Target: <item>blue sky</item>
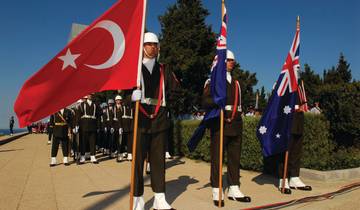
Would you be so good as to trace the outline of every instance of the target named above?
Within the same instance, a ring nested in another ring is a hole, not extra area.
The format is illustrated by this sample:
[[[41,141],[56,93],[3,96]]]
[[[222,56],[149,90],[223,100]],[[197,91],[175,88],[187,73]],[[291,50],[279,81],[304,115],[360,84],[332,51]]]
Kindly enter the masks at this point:
[[[295,19],[298,14],[301,19],[301,47],[300,60],[302,64],[307,63],[318,73],[322,74],[323,70],[329,68],[337,63],[340,52],[344,53],[351,66],[353,77],[360,80],[360,0],[305,0],[299,1],[277,0],[268,1],[262,0],[226,0],[229,18],[228,29],[228,47],[233,50],[241,67],[257,73],[259,82],[257,87],[265,86],[268,91],[276,79],[290,47],[295,31]],[[0,128],[7,128],[9,117],[14,114],[13,105],[17,95],[25,80],[37,71],[51,59],[58,52],[66,46],[72,23],[89,24],[110,7],[116,0],[71,0],[53,1],[45,0],[27,1],[23,0],[11,1],[0,0],[0,17],[1,21],[0,34]],[[158,16],[164,14],[168,6],[173,4],[176,0],[148,0],[147,29],[156,32],[160,32],[160,25],[158,21]],[[202,2],[210,13],[206,21],[218,33],[220,25],[220,0],[207,0]]]

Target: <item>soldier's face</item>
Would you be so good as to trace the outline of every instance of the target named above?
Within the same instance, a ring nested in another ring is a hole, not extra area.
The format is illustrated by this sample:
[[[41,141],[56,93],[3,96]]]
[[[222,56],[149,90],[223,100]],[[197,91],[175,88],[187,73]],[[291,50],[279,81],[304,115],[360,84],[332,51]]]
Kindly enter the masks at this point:
[[[159,47],[158,49],[158,44],[156,43],[146,43],[144,44],[144,48],[145,54],[144,52],[144,57],[149,58],[154,58],[158,55]]]
[[[227,71],[231,72],[233,69],[235,65],[235,60],[233,59],[227,59],[226,65],[227,67]]]

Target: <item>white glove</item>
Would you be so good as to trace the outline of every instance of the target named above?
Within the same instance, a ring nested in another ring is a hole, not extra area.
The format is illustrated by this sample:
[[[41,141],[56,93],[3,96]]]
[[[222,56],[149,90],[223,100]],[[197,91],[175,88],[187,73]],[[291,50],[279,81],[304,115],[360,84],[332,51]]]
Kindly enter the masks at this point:
[[[111,128],[110,131],[111,134],[115,133],[114,132],[114,128]]]
[[[104,128],[105,134],[107,131],[107,127]]]
[[[123,133],[123,129],[121,128],[119,128],[119,134],[122,134]]]
[[[131,101],[139,101],[141,98],[141,90],[136,89],[136,90],[133,91],[131,99],[133,100]]]
[[[78,133],[79,126],[75,126],[75,128],[73,128],[73,133],[76,134]]]

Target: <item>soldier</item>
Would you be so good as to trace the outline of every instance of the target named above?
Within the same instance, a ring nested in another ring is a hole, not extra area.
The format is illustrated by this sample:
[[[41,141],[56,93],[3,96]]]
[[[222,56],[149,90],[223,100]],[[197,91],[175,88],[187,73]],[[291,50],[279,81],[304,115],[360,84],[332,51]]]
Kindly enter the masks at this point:
[[[123,157],[125,157],[126,156],[128,161],[132,161],[132,150],[133,130],[133,114],[134,112],[131,101],[131,93],[129,94],[126,90],[125,92],[125,99],[123,104],[122,105],[124,111],[123,112],[122,119],[123,133],[122,137],[123,137],[122,145]],[[127,156],[125,155],[125,151],[124,149],[126,145],[127,151]]]
[[[110,159],[115,157],[115,152],[116,146],[115,148],[114,133],[115,131],[113,127],[114,109],[114,100],[112,99],[108,99],[108,106],[105,119],[105,124],[107,132],[107,136],[106,134],[108,144],[109,154],[108,152],[109,156]]]
[[[48,134],[48,142],[47,143],[48,145],[52,143],[51,142],[53,135],[53,125],[50,124],[50,120],[49,118],[47,130]]]
[[[81,138],[80,141],[80,149],[81,155],[79,164],[80,163],[81,164],[85,163],[85,156],[86,144],[88,144],[90,149],[90,161],[94,164],[98,164],[98,162],[95,157],[95,148],[96,138],[98,127],[98,123],[99,109],[97,105],[92,101],[92,96],[88,95],[86,101],[81,103],[79,109],[79,115],[80,119],[78,120],[80,125]]]
[[[165,141],[167,141],[170,122],[168,104],[173,97],[178,85],[174,74],[156,60],[159,50],[159,44],[158,37],[154,34],[149,32],[144,35],[144,53],[141,77],[141,90],[134,90],[132,96],[133,101],[141,100],[139,119],[139,132],[137,133],[138,145],[134,145],[136,148],[135,179],[134,202],[134,210],[144,209],[144,200],[143,196],[144,188],[143,172],[144,162],[147,152],[149,152],[149,159],[151,166],[151,186],[154,193],[155,193],[153,207],[155,209],[173,209],[167,202],[165,196]]]
[[[123,134],[122,117],[123,113],[122,98],[119,94],[115,98],[114,115],[112,128],[114,131],[114,139],[117,150],[117,162],[121,162],[123,160],[122,151],[123,148],[122,147],[123,143],[122,143],[124,140],[122,134]]]
[[[71,126],[71,112],[70,110],[65,108],[66,109],[62,109],[54,114],[50,116],[50,123],[53,127],[53,137],[51,152],[51,158],[50,167],[52,167],[56,165],[56,158],[58,150],[59,144],[61,141],[61,145],[63,154],[63,162],[65,166],[69,166],[68,159],[68,145]]]
[[[250,196],[245,196],[240,190],[240,181],[239,183],[240,175],[239,171],[240,169],[240,159],[242,139],[242,130],[243,126],[241,100],[241,90],[239,82],[231,77],[231,73],[235,65],[235,58],[233,53],[228,49],[226,63],[227,71],[226,78],[227,82],[226,93],[226,104],[224,114],[224,130],[223,134],[224,144],[223,148],[227,153],[227,161],[228,159],[227,170],[228,174],[227,178],[229,185],[228,199],[243,202],[250,202],[251,200]],[[211,138],[211,143],[210,147],[211,151],[211,174],[210,178],[211,182],[213,199],[215,206],[218,206],[219,194],[219,163],[220,121],[218,118],[213,120],[210,126]],[[210,92],[210,80],[205,82],[202,107],[209,109],[217,106],[213,101]],[[224,206],[224,200],[221,201],[221,206]],[[222,199],[224,199],[224,194],[222,191]]]
[[[108,151],[108,147],[107,136],[106,120],[107,114],[107,103],[103,102],[100,106],[102,110],[101,113],[100,117],[99,132],[98,131],[99,141],[100,151],[105,155],[110,154],[106,151]]]
[[[297,105],[295,105],[295,111],[293,115],[292,125],[291,130],[291,138],[288,147],[289,156],[288,159],[288,166],[287,177],[291,177],[288,183],[288,178],[285,179],[285,187],[284,194],[291,194],[291,189],[296,189],[308,191],[312,190],[312,186],[305,185],[299,177],[300,173],[300,166],[302,154],[302,146],[304,126],[304,109],[305,103],[302,103],[298,97],[297,100]],[[280,155],[280,163],[278,168],[279,182],[279,189],[281,190],[282,186],[283,178],[282,180],[284,169],[284,155]]]

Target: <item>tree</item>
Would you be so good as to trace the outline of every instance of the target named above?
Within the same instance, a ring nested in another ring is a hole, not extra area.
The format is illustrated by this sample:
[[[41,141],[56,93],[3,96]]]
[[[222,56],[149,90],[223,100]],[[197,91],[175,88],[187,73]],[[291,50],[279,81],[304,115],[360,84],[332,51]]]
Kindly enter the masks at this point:
[[[319,100],[319,91],[322,85],[322,81],[319,75],[314,72],[308,64],[305,64],[304,67],[304,71],[300,72],[300,76],[301,80],[303,80],[307,98],[308,105],[312,105],[315,102]]]
[[[266,94],[264,86],[262,86],[260,92],[259,89],[257,89],[255,94],[258,94],[258,109],[261,113],[266,107],[267,103]]]
[[[337,67],[335,68],[334,66],[329,70],[328,71],[324,70],[324,76],[323,74],[324,80],[324,84],[331,84],[350,83],[352,79],[352,78],[350,66],[345,59],[343,53],[340,53],[340,55]]]
[[[160,42],[161,42],[160,60],[166,64],[166,67],[174,72],[178,78],[183,88],[182,95],[177,104],[180,107],[178,113],[188,113],[193,111],[191,107],[200,105],[199,97],[203,90],[204,83],[209,73],[211,64],[215,53],[215,36],[210,27],[205,24],[205,18],[210,14],[203,6],[200,0],[177,0],[177,3],[169,7],[165,14],[159,17],[161,28]]]
[[[242,105],[245,112],[251,106],[255,107],[255,100],[256,100],[253,88],[257,83],[258,81],[256,77],[256,73],[251,73],[250,71],[241,69],[239,64],[237,63],[234,68],[233,72],[232,73],[233,77],[239,81],[241,87],[242,97]]]
[[[330,130],[332,134],[338,145],[348,147],[356,145],[359,149],[360,147],[360,82],[352,82],[354,83],[336,84],[328,84],[323,86],[320,95],[320,104],[322,107],[324,115],[326,116],[330,123]]]

